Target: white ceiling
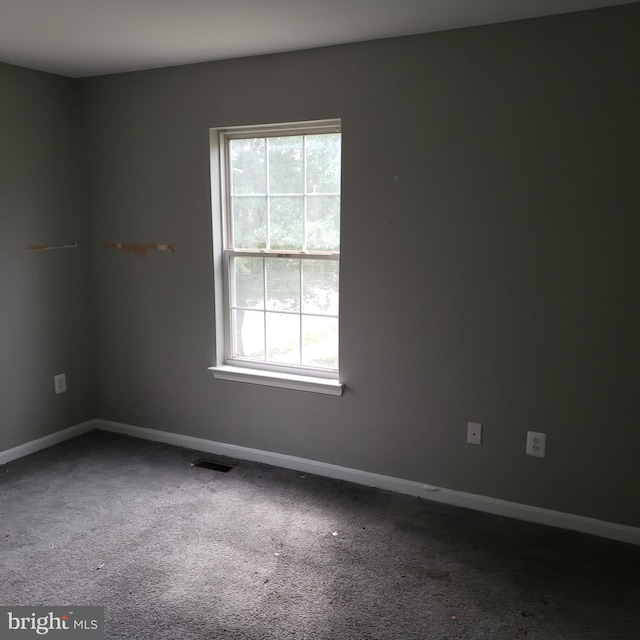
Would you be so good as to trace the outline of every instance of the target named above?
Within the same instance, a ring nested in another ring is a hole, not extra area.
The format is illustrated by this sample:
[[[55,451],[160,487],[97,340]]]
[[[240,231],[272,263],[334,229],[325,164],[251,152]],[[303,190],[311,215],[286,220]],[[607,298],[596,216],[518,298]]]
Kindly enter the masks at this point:
[[[630,3],[630,0],[0,0],[0,61],[73,77],[89,76],[307,48],[501,22]]]

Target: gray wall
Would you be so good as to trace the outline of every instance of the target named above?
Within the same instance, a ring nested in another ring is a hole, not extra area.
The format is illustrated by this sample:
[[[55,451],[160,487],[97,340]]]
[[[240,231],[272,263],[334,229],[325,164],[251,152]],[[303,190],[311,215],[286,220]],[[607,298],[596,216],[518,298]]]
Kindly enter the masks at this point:
[[[0,64],[0,452],[94,417],[91,379],[93,370],[88,309],[88,279],[89,251],[86,243],[88,219],[83,207],[79,149],[80,117],[78,88],[72,80]],[[34,252],[27,249],[28,245],[61,245],[79,241],[79,249]],[[67,373],[68,392],[55,395],[53,375]]]
[[[96,417],[318,460],[640,527],[638,360],[638,196],[640,5],[629,5],[609,10],[280,55],[82,80],[91,230],[94,329],[96,333]],[[329,118],[343,118],[343,251],[341,281],[341,366],[347,392],[340,398],[214,380],[206,368],[213,363],[214,346],[208,129],[215,126]],[[39,213],[29,201],[10,229],[12,258],[2,248],[2,291],[19,278],[23,286],[2,311],[3,347],[11,357],[0,369],[8,381],[9,445],[24,425],[67,426],[72,408],[49,414],[53,399],[37,403],[37,417],[29,396],[47,394],[51,376],[75,353],[74,367],[82,368],[67,320],[79,298],[82,273],[64,263],[81,255],[31,255],[21,249],[43,223],[64,241],[79,225],[56,163],[44,169],[32,159],[22,170],[19,195],[43,178],[35,193],[55,192],[54,213]],[[16,156],[27,138],[32,149],[44,134],[49,148],[67,145],[67,137],[43,125],[60,119],[73,132],[61,105],[71,94],[62,93],[43,114],[16,114],[25,136],[10,128]],[[176,253],[152,252],[145,259],[99,248],[103,242],[176,242]],[[548,456],[542,460],[523,455],[527,429],[548,433]],[[484,444],[479,447],[465,444],[466,421],[484,423]],[[54,296],[50,287],[65,268],[74,283],[64,296]],[[34,102],[18,95],[17,104]]]

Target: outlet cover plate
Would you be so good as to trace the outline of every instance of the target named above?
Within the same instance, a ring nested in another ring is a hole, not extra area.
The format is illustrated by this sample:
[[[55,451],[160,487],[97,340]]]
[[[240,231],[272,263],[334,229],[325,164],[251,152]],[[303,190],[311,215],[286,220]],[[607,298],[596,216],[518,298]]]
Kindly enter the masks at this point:
[[[528,431],[527,435],[526,454],[531,456],[543,458],[546,453],[546,433]]]
[[[467,439],[467,443],[480,445],[482,442],[482,423],[468,422]]]
[[[55,393],[58,394],[66,392],[67,388],[66,381],[66,374],[58,374],[54,376]]]

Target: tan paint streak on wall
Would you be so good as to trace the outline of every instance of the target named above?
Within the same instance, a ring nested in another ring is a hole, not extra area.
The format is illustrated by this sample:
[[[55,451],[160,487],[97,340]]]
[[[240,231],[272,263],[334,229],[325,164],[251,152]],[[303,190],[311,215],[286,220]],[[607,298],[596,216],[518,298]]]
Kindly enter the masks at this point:
[[[151,250],[160,250],[169,251],[175,254],[175,247],[173,244],[141,243],[105,243],[101,246],[105,249],[113,249],[122,251],[126,253],[131,253],[141,258],[145,257],[147,252]]]
[[[32,251],[54,250],[63,249],[69,249],[78,247],[78,242],[73,242],[75,243],[65,245],[53,246],[39,245],[33,244],[28,246],[27,248]]]

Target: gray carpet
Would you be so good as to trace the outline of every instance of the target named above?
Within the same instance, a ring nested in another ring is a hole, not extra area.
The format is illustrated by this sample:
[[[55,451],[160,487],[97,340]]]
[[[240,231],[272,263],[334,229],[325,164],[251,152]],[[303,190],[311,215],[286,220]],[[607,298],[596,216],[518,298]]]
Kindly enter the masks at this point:
[[[241,460],[229,474],[189,466],[198,455],[194,451],[97,431],[0,467],[0,605],[99,605],[105,608],[106,639],[221,639],[293,639],[344,640],[545,639],[574,640],[640,638],[640,547],[423,501],[419,499]]]

